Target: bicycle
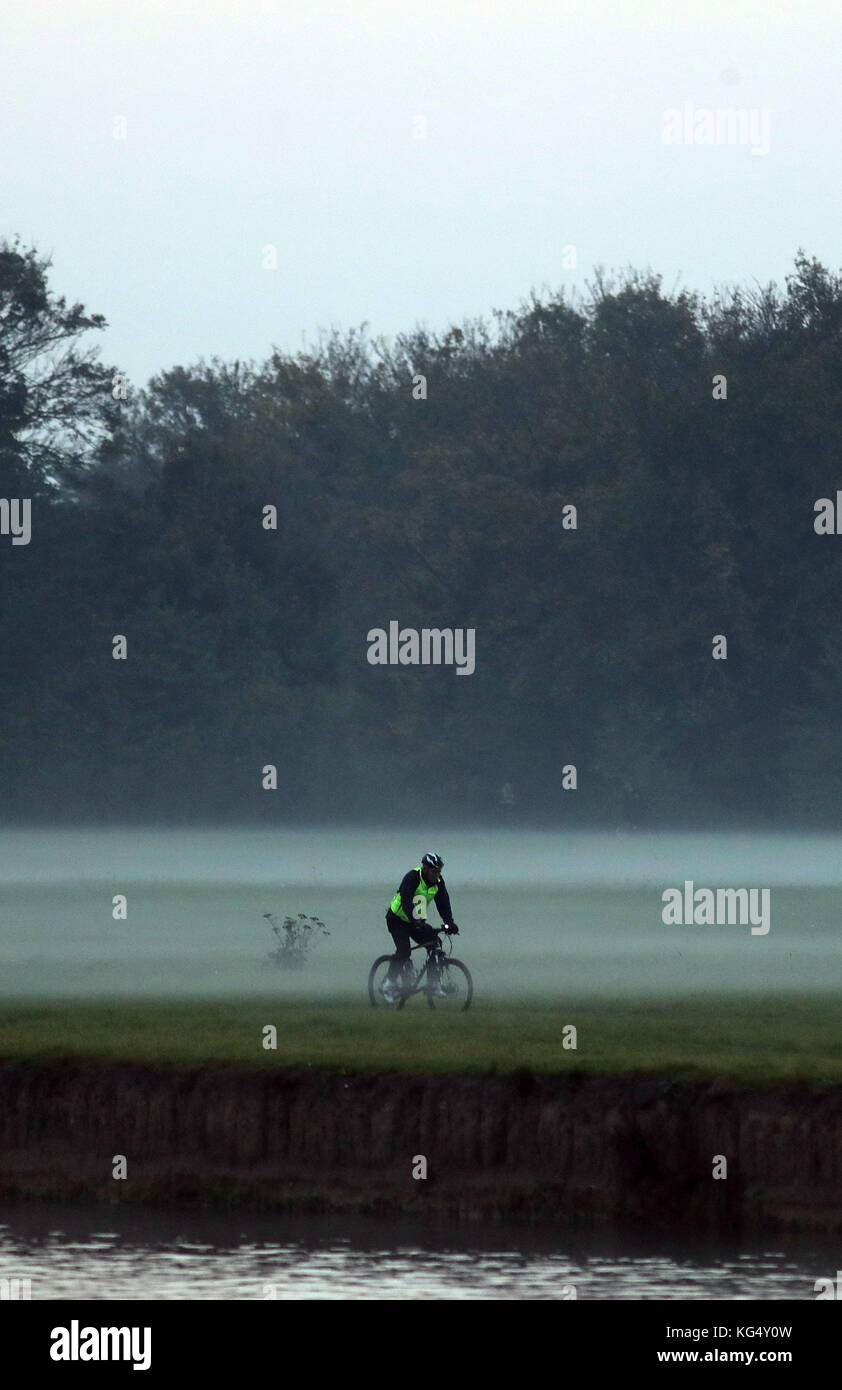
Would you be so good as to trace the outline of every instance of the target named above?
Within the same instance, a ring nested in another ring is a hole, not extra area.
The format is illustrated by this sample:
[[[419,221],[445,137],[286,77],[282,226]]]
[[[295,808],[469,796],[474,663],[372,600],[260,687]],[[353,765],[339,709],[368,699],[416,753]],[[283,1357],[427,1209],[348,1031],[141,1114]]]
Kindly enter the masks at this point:
[[[452,957],[452,937],[441,928],[435,928],[437,941],[412,945],[411,951],[427,950],[427,959],[422,968],[417,971],[409,958],[394,982],[398,992],[397,998],[391,1003],[382,995],[382,986],[388,974],[388,967],[396,958],[394,954],[380,956],[371,967],[368,978],[369,999],[372,1006],[392,1007],[401,1010],[413,995],[425,992],[429,1009],[445,1007],[454,1012],[469,1010],[472,1001],[473,987],[471,975],[464,963]],[[440,943],[443,935],[447,941],[449,950],[445,951]]]

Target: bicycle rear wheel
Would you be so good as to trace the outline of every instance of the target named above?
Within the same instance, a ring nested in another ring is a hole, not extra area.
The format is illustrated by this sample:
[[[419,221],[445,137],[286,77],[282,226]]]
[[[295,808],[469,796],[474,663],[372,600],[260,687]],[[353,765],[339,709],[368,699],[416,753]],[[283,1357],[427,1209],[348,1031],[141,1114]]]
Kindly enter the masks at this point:
[[[368,993],[371,1006],[376,1007],[395,1007],[397,1000],[390,1004],[384,997],[381,991],[382,986],[387,977],[389,965],[394,961],[394,955],[385,955],[378,958],[371,967],[368,979]]]
[[[382,987],[388,975],[389,968],[395,959],[395,955],[383,955],[376,960],[370,970],[368,980],[368,989],[370,1004],[374,1007],[402,1008],[411,993],[416,981],[416,973],[412,966],[408,960],[397,974],[394,981],[398,993],[394,1000],[389,1001],[383,996]]]
[[[466,1011],[470,1008],[473,992],[472,978],[466,966],[459,960],[449,957],[438,965],[438,982],[430,986],[426,991],[429,1008],[442,1009],[455,1012]]]

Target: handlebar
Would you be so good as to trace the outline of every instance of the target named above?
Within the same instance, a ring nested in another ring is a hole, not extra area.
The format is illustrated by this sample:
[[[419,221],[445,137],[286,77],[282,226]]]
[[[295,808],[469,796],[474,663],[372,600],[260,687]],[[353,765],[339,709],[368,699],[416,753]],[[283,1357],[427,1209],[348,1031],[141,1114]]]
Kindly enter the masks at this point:
[[[437,945],[441,949],[442,937],[449,943],[449,954],[452,954],[452,937],[450,933],[445,930],[444,926],[435,928],[430,927],[436,937],[436,941],[425,942],[414,944],[410,947],[411,951],[422,949],[430,949]]]

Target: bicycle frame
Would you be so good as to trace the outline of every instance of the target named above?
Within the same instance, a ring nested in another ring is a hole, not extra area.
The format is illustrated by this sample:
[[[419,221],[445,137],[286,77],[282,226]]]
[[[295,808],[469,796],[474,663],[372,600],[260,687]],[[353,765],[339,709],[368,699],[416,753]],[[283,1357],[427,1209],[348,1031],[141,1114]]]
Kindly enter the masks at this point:
[[[427,951],[427,959],[410,987],[400,986],[405,999],[409,998],[418,993],[423,993],[433,983],[433,979],[430,968],[432,963],[437,965],[439,955],[446,962],[447,956],[452,954],[452,941],[449,934],[444,932],[443,928],[434,928],[436,935],[436,941],[420,943],[411,946],[410,951],[423,950]],[[449,947],[448,951],[443,950],[442,941],[442,936],[447,938]],[[411,964],[411,960],[405,963],[404,969]],[[428,983],[422,984],[426,976]]]

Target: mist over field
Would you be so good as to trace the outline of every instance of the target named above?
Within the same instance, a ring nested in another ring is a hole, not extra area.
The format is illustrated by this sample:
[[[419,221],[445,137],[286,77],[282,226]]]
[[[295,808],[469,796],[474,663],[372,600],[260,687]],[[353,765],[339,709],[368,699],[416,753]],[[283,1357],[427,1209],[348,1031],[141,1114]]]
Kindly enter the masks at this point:
[[[11,831],[0,840],[0,994],[4,997],[192,997],[274,995],[341,996],[365,1001],[366,972],[375,957],[392,949],[383,916],[402,875],[431,847],[446,853],[445,875],[460,933],[453,948],[474,973],[476,1009],[484,999],[654,997],[712,993],[756,995],[838,990],[842,967],[838,904],[842,875],[838,839],[829,836],[733,835],[458,831],[432,846],[425,831],[302,830],[286,833],[246,830],[102,830],[92,831]],[[771,907],[769,933],[754,936],[749,925],[664,924],[662,893],[691,879],[697,888],[769,888]],[[319,916],[331,935],[314,943],[304,971],[286,972],[264,961],[274,942],[263,914]],[[127,896],[127,920],[112,918],[112,898]]]

